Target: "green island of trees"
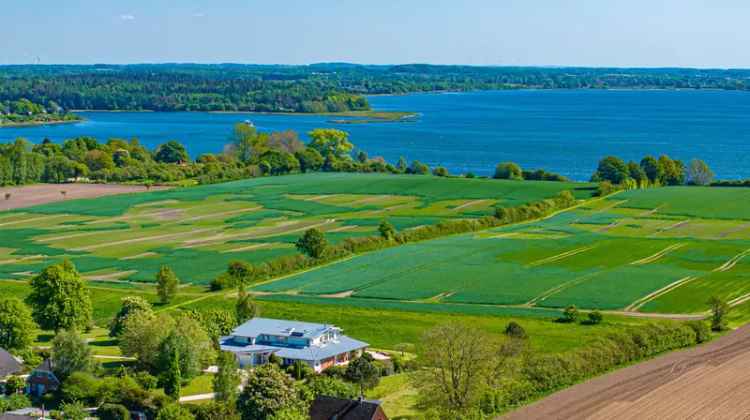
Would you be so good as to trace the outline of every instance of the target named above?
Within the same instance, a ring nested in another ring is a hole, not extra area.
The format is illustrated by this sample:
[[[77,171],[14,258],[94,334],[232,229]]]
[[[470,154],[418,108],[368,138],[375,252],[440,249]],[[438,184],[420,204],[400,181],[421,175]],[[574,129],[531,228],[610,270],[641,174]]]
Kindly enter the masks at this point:
[[[35,103],[22,97],[16,100],[8,100],[0,101],[0,127],[11,126],[18,126],[80,121],[81,117],[67,111],[53,100],[48,101],[46,106],[38,103]]]

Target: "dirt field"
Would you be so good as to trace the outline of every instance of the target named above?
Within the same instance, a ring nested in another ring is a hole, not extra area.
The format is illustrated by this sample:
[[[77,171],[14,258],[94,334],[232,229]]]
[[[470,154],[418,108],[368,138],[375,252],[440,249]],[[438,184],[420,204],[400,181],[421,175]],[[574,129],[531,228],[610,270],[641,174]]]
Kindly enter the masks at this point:
[[[502,417],[507,420],[524,419],[655,419],[750,419],[750,399],[748,393],[750,380],[750,324],[707,345],[669,354],[641,364],[623,369],[562,391],[529,406]]]
[[[109,195],[136,192],[143,192],[147,190],[144,186],[140,186],[105,184],[36,184],[27,186],[0,188],[0,210],[9,210],[33,206],[57,201],[86,198],[92,198]],[[6,199],[7,193],[10,193],[10,198]],[[152,190],[158,189],[161,187],[152,187]],[[65,191],[64,196],[62,191]]]

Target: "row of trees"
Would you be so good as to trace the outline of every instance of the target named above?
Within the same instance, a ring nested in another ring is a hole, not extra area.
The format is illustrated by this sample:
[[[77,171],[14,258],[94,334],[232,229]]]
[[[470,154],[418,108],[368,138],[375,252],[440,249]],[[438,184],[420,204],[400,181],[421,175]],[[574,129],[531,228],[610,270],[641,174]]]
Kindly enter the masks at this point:
[[[0,101],[0,126],[4,124],[19,124],[39,122],[75,121],[81,119],[77,115],[67,112],[59,105],[53,101],[49,101],[47,105],[37,104],[25,98],[21,98],[17,100],[12,100]]]
[[[608,182],[614,185],[619,185],[629,188],[642,188],[650,186],[675,185],[710,185],[715,175],[704,161],[697,159],[691,160],[687,166],[681,161],[672,159],[666,155],[662,155],[657,159],[652,156],[646,156],[638,163],[631,161],[627,163],[615,156],[609,156],[602,159],[599,163],[596,171],[591,178],[591,182]]]
[[[541,169],[532,171],[523,170],[519,165],[513,162],[504,162],[497,165],[495,171],[493,178],[497,179],[520,180],[551,181],[568,181],[568,179],[558,174],[547,172]]]

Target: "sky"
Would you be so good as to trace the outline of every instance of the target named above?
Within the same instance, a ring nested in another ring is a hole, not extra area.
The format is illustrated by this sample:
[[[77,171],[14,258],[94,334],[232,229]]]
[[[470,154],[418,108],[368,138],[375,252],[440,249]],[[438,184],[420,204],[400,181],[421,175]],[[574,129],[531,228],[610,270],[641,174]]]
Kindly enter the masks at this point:
[[[186,62],[211,63],[307,64],[321,62],[346,62],[376,64],[419,63],[485,65],[521,65],[655,67],[750,68],[750,23],[750,0],[379,0],[375,1],[347,0],[3,0],[0,10],[0,64],[38,63],[57,64]]]

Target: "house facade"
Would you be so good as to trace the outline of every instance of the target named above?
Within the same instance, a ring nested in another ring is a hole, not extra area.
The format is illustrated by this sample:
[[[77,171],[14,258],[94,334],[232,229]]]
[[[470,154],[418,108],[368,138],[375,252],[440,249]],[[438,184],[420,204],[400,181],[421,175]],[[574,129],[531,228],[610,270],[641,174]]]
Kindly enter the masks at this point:
[[[26,390],[29,395],[40,397],[49,392],[52,392],[56,390],[60,387],[61,383],[53,371],[51,359],[46,359],[38,367],[33,370],[27,379]]]
[[[231,335],[220,339],[221,349],[235,354],[242,368],[267,364],[272,354],[282,359],[284,366],[294,364],[297,360],[305,363],[318,373],[332,366],[348,364],[350,360],[360,356],[369,344],[343,335],[341,329],[332,325],[263,318],[254,318],[235,329]]]

